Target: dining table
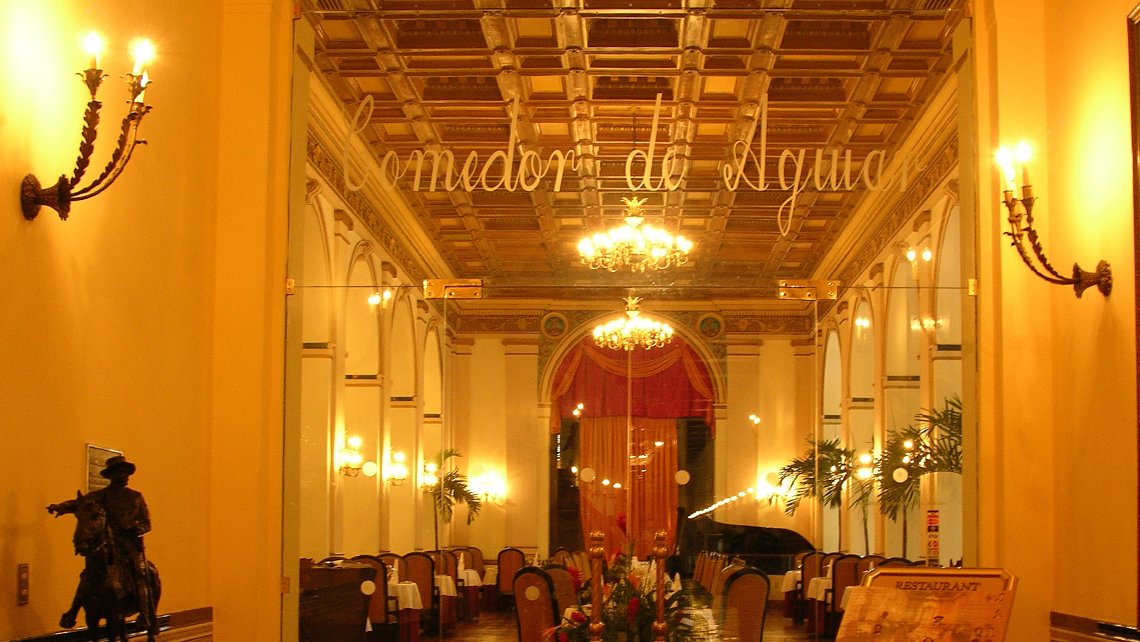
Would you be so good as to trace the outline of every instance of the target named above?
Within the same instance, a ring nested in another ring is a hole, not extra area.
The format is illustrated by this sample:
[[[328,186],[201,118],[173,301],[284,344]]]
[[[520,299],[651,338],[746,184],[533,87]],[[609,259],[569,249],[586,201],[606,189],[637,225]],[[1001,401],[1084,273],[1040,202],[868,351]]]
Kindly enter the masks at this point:
[[[397,614],[398,636],[399,642],[419,642],[420,611],[423,607],[422,601],[418,585],[413,582],[405,581],[401,582],[388,582],[388,595],[396,597],[397,603]]]

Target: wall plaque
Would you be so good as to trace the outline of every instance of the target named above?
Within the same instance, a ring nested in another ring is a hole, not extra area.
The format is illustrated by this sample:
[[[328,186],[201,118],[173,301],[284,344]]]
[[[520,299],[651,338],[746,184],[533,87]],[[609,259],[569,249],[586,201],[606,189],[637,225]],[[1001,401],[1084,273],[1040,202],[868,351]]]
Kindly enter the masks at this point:
[[[99,489],[108,486],[110,481],[99,474],[104,467],[107,458],[117,455],[122,455],[121,451],[116,450],[92,444],[86,444],[87,493]]]
[[[1004,642],[1017,579],[1003,569],[974,569],[907,567],[889,567],[870,571],[861,586],[851,588],[846,600],[846,610],[835,642],[905,641],[924,642],[948,642],[962,640],[981,642]]]

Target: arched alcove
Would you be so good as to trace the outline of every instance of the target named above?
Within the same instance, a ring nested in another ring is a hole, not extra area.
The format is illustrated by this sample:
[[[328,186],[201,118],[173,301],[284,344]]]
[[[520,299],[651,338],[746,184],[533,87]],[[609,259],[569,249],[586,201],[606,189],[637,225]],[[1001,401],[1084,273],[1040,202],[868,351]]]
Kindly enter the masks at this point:
[[[873,313],[873,307],[868,299],[860,297],[855,301],[850,344],[848,374],[849,395],[847,413],[847,438],[845,442],[860,457],[869,453],[873,458],[881,444],[876,444],[875,429],[875,407],[877,392],[875,380],[876,331],[877,325]],[[877,550],[876,529],[874,525],[877,511],[873,495],[852,507],[848,534],[851,553],[868,554]]]
[[[922,337],[923,328],[919,316],[918,290],[912,265],[899,259],[894,268],[887,300],[887,311],[884,332],[884,375],[882,399],[884,405],[883,416],[886,430],[899,429],[911,425],[921,406],[920,374]],[[885,529],[885,554],[890,555],[903,555],[903,527],[906,531],[906,554],[914,555],[922,532],[919,516],[919,507],[916,502],[907,513],[896,522],[888,522]]]

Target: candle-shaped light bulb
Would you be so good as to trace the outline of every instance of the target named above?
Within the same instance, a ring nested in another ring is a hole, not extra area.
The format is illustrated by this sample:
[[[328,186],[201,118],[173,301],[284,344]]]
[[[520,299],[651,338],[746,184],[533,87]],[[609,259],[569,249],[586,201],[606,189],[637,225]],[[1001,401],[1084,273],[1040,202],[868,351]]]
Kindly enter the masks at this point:
[[[1001,170],[1005,181],[1005,189],[1011,191],[1015,190],[1014,177],[1013,152],[1006,147],[1001,147],[995,153],[995,161]]]
[[[1024,140],[1019,142],[1016,148],[1015,153],[1016,158],[1022,169],[1022,186],[1031,186],[1028,170],[1028,163],[1032,156],[1032,150],[1028,143]]]
[[[155,48],[152,42],[147,39],[141,39],[134,42],[132,49],[132,54],[134,61],[133,75],[137,76],[145,72],[146,65],[150,63],[155,57]]]
[[[97,32],[91,31],[84,37],[83,44],[84,51],[90,55],[89,69],[100,69],[100,56],[104,47],[104,42]]]
[[[145,103],[145,98],[144,96],[146,87],[149,83],[149,78],[147,72],[144,70],[139,81],[139,89],[138,93],[134,98],[134,103]]]

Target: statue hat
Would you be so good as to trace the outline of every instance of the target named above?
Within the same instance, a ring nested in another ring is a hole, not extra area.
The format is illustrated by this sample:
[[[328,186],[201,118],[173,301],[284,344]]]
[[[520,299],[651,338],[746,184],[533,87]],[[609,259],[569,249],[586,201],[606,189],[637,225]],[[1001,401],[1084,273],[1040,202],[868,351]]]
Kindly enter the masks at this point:
[[[109,478],[112,473],[120,469],[125,469],[128,474],[133,474],[136,469],[136,465],[126,460],[124,456],[120,455],[116,455],[109,458],[105,461],[105,467],[100,471],[100,475],[105,478]]]

